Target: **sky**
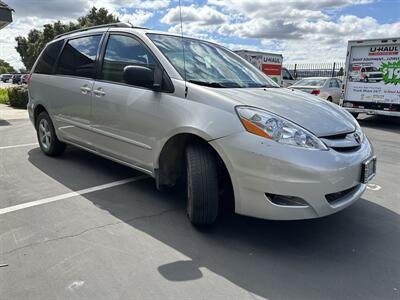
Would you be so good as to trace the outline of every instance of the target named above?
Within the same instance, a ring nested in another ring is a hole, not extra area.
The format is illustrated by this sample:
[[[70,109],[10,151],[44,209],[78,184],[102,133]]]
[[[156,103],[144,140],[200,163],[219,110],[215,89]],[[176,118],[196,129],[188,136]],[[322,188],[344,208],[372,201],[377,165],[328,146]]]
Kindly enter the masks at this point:
[[[371,38],[400,37],[400,0],[191,0],[181,0],[181,8],[184,34],[217,42],[233,50],[244,49],[284,54],[284,63],[317,63],[344,62],[348,40]],[[158,30],[180,33],[179,0],[2,0],[15,10],[13,23],[0,31],[0,58],[7,61],[18,69],[24,67],[16,50],[15,37],[19,35],[26,36],[29,31],[34,28],[40,29],[44,24],[60,20],[64,22],[72,21],[85,14],[93,6],[106,8],[125,22]]]

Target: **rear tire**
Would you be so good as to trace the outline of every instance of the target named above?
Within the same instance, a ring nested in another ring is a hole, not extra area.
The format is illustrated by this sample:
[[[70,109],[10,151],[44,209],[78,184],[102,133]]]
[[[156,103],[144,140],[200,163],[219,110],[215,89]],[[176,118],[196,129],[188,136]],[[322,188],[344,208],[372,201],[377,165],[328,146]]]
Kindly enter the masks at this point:
[[[186,157],[187,199],[187,215],[192,224],[196,226],[215,224],[218,214],[219,201],[218,184],[218,176],[215,158],[209,149],[205,145],[197,144],[191,144],[186,149]]]
[[[40,147],[43,153],[49,156],[59,156],[65,151],[66,147],[65,143],[59,141],[55,133],[55,130],[52,122],[47,112],[43,111],[38,116],[36,122],[37,136]]]
[[[331,98],[330,95],[327,99],[327,101],[332,102],[333,102],[332,96]]]

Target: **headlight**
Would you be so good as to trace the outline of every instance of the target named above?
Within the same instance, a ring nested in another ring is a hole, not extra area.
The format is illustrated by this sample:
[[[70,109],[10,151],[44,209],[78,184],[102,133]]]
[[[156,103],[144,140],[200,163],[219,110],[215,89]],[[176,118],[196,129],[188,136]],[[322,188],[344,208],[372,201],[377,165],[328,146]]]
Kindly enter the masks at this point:
[[[269,112],[256,108],[244,106],[237,106],[236,110],[245,129],[249,132],[274,141],[279,143],[303,148],[319,150],[328,150],[328,149],[323,142],[311,133],[297,125],[283,118]]]
[[[356,127],[355,134],[358,135],[358,136],[360,139],[359,143],[362,144],[364,140],[365,136],[365,135],[357,121],[356,122]]]

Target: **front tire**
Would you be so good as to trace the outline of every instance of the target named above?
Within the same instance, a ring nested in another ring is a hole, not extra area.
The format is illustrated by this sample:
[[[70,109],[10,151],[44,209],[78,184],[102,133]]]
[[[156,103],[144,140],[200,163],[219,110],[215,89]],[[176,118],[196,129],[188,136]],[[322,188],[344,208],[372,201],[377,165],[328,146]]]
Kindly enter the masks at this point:
[[[43,111],[38,115],[36,123],[37,135],[38,141],[41,149],[43,153],[49,156],[58,156],[62,154],[65,150],[66,144],[59,141],[55,133],[55,130],[52,122],[47,112]]]
[[[186,163],[187,195],[187,215],[192,224],[197,226],[214,224],[218,215],[219,200],[218,185],[218,176],[215,158],[210,150],[205,145],[197,144],[191,144],[186,149]]]

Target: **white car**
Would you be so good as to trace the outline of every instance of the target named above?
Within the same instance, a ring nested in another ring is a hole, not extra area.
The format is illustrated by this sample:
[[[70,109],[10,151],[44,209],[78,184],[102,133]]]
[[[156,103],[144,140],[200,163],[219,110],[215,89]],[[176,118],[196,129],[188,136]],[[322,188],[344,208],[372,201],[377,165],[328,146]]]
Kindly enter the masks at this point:
[[[292,89],[301,90],[301,91],[315,95],[319,96],[319,97],[334,103],[339,104],[341,93],[341,87],[342,83],[340,79],[335,78],[321,77],[311,77],[309,78],[301,79],[293,85],[288,88]]]
[[[134,27],[128,24],[117,24],[87,28],[59,36],[47,45],[35,64],[29,84],[29,115],[36,130],[41,150],[48,156],[62,155],[67,143],[139,170],[154,177],[158,188],[173,186],[180,178],[186,183],[187,207],[186,211],[190,221],[196,225],[210,224],[216,221],[221,205],[230,200],[238,214],[268,219],[289,220],[322,217],[339,211],[355,202],[366,189],[366,184],[375,174],[375,158],[372,146],[355,119],[341,107],[301,92],[279,87],[274,81],[239,56],[225,48],[210,42]]]

